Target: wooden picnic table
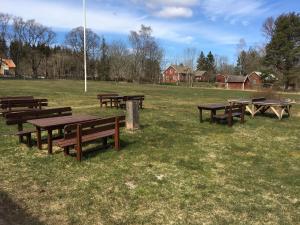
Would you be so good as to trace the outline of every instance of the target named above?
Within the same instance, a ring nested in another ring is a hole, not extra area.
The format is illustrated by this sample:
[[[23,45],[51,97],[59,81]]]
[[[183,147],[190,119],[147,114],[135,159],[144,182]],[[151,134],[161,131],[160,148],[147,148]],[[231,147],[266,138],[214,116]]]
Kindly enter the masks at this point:
[[[200,120],[201,124],[203,122],[203,118],[202,111],[205,110],[210,111],[210,123],[212,123],[214,119],[215,114],[216,116],[216,111],[220,110],[224,110],[229,104],[225,103],[211,103],[213,104],[208,104],[198,105]]]
[[[234,100],[227,100],[231,103],[241,103],[246,104],[246,111],[248,111],[251,115],[253,118],[258,112],[262,113],[266,113],[265,112],[270,109],[278,118],[280,120],[282,119],[283,115],[286,112],[290,117],[291,113],[291,107],[293,102],[289,100],[283,100],[267,99],[259,101],[253,101],[249,99],[236,99]]]
[[[53,139],[52,132],[54,130],[61,130],[67,125],[76,123],[85,122],[91,120],[98,119],[100,118],[96,116],[84,115],[73,115],[71,116],[65,116],[49,118],[38,119],[28,120],[27,122],[35,126],[36,127],[37,139],[37,145],[39,149],[42,149],[41,132],[43,130],[47,131],[48,135],[47,137],[48,151],[49,154],[52,154],[52,143]]]
[[[129,100],[138,100],[139,102],[139,106],[142,110],[143,106],[143,101],[145,97],[144,95],[125,95],[121,96],[120,95],[116,96],[107,96],[106,99],[107,97],[110,101],[110,106],[112,109],[113,105],[118,108],[121,107],[121,101],[125,102]]]

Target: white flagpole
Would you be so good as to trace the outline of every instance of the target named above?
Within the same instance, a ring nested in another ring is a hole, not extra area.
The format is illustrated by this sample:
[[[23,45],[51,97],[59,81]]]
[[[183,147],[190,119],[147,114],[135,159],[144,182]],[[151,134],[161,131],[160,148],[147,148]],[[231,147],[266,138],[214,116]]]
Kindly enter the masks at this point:
[[[84,27],[84,71],[85,87],[85,92],[87,92],[87,67],[86,63],[87,65],[86,49],[86,0],[83,0],[83,15],[84,19],[83,17]]]

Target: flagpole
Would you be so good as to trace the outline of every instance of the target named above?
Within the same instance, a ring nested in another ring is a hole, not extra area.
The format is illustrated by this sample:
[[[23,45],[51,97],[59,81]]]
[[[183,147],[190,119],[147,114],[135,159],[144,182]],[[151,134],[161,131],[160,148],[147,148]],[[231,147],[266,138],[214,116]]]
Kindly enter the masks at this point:
[[[87,64],[86,47],[86,0],[83,0],[83,15],[84,19],[83,17],[84,27],[84,72],[85,88],[85,92],[87,92],[87,67],[86,63]]]

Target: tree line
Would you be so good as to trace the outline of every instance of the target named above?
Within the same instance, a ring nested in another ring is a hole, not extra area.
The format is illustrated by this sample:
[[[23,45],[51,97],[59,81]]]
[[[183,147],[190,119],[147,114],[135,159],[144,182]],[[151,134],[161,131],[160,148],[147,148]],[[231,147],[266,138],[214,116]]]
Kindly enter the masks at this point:
[[[84,34],[83,27],[78,27],[73,29],[66,34],[62,45],[55,45],[56,39],[56,34],[52,29],[41,24],[33,20],[26,20],[6,14],[0,13],[0,58],[11,58],[16,65],[16,76],[29,76],[33,78],[43,77],[49,79],[82,79],[84,76],[83,60],[84,48],[83,44]],[[104,37],[101,37],[90,29],[86,29],[87,49],[87,70],[89,79],[104,80],[109,80],[135,82],[150,82],[157,83],[160,77],[160,67],[163,56],[163,51],[153,36],[151,27],[141,25],[140,31],[131,31],[128,37],[129,46],[123,41],[114,41],[108,45]]]
[[[216,73],[226,74],[246,75],[253,71],[261,71],[264,78],[269,74],[274,74],[287,89],[291,84],[300,84],[300,14],[292,12],[278,16],[275,20],[271,17],[266,19],[262,26],[262,32],[266,38],[266,42],[261,46],[251,46],[247,49],[245,40],[241,39],[237,46],[237,60],[235,64],[230,63],[227,57],[213,54],[210,50],[206,56],[202,50],[198,56],[196,48],[184,49],[182,63],[194,70],[206,70],[210,76],[211,81]],[[28,75],[34,78],[43,77],[50,79],[82,79],[84,75],[83,62],[83,27],[77,27],[68,32],[61,45],[56,45],[56,34],[52,29],[32,20],[23,20],[22,18],[0,13],[0,58],[12,58],[16,65],[16,76]],[[121,40],[108,43],[104,37],[97,34],[90,29],[87,29],[87,69],[89,78],[99,80],[109,80],[135,82],[149,82],[156,83],[160,81],[161,71],[168,64],[163,60],[164,52],[152,34],[151,27],[141,25],[140,31],[131,31],[128,36],[128,44]],[[194,81],[191,75],[189,82]]]

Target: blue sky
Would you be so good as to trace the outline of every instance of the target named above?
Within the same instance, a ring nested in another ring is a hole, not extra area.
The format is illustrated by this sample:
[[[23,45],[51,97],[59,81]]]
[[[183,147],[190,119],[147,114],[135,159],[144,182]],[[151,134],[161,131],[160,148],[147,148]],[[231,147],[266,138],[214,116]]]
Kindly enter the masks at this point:
[[[266,41],[261,32],[261,28],[262,24],[267,17],[271,16],[275,17],[282,13],[292,12],[300,12],[300,5],[299,0],[199,0],[150,0],[146,1],[140,0],[87,0],[87,22],[88,26],[100,35],[103,35],[108,41],[121,39],[127,41],[128,35],[131,30],[138,30],[142,24],[152,27],[154,35],[160,44],[165,49],[166,61],[168,63],[181,62],[184,49],[189,48],[196,48],[198,53],[202,50],[207,54],[210,50],[215,54],[222,56],[227,56],[230,62],[235,62],[238,42],[242,37],[246,42],[248,47],[262,44]],[[34,19],[43,24],[50,27],[58,33],[57,42],[61,42],[66,32],[75,27],[82,25],[82,0],[10,0],[8,1],[2,1],[0,11],[22,17],[25,19]]]

